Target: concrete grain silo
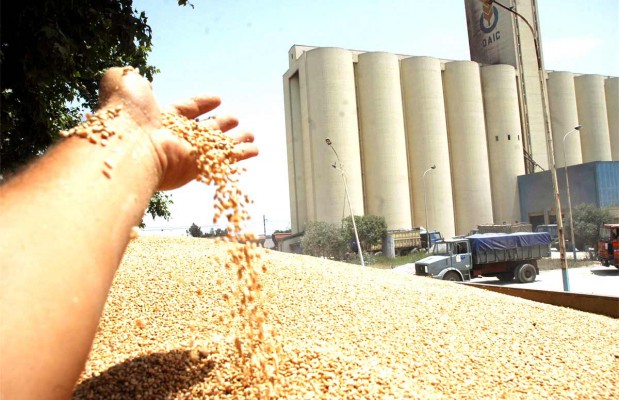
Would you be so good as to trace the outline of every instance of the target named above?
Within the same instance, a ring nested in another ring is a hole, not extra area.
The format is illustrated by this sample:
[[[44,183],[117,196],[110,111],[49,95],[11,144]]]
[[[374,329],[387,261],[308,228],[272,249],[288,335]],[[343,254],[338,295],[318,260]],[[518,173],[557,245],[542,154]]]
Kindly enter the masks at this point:
[[[344,215],[348,215],[344,185],[338,168],[331,167],[336,161],[335,155],[325,142],[326,137],[331,140],[342,162],[347,180],[351,205],[356,215],[362,215],[364,209],[362,183],[355,83],[352,53],[347,50],[336,48],[317,48],[306,52],[306,66],[309,122],[309,144],[311,148],[311,159],[313,175],[313,191],[306,194],[313,197],[314,216],[315,220],[333,223],[339,223]]]
[[[452,171],[452,184],[454,199],[456,235],[465,234],[479,225],[493,221],[491,190],[483,105],[479,66],[477,63],[468,61],[456,61],[446,63],[444,77],[445,99],[450,155]]]
[[[491,183],[493,216],[495,223],[514,223],[520,221],[520,207],[517,180],[517,176],[525,174],[522,131],[520,120],[519,105],[515,68],[509,65],[494,65],[481,67],[481,74],[486,131]]]
[[[393,54],[378,52],[371,52],[358,55],[357,72],[357,93],[364,190],[365,214],[383,216],[386,221],[388,229],[411,229],[411,211],[409,205],[409,190],[406,148],[398,58]]]
[[[306,188],[306,182],[304,156],[303,135],[301,109],[301,98],[299,72],[289,79],[284,80],[284,93],[286,108],[286,114],[287,134],[286,136],[288,156],[288,173],[290,189],[291,225],[291,229],[295,232],[302,230],[308,219],[307,213]]]
[[[574,78],[572,72],[549,72],[547,81],[548,95],[555,159],[555,163],[557,167],[564,167],[563,146],[563,136],[579,125]],[[580,134],[572,133],[565,139],[565,155],[568,166],[582,164],[581,143]]]
[[[441,231],[446,238],[455,235],[455,228],[448,141],[445,114],[445,106],[441,73],[441,62],[437,59],[429,57],[409,57],[401,60],[401,69],[402,91],[404,102],[409,168],[409,177],[414,220],[413,226],[426,226],[424,199],[423,173],[433,165],[437,167],[426,175],[427,215],[428,229]]]
[[[609,133],[611,148],[611,153],[612,161],[619,161],[619,77],[605,79],[605,92],[609,129]]]
[[[583,126],[580,133],[581,139],[581,146],[583,163],[595,161],[611,161],[611,155],[608,122],[604,85],[604,78],[599,75],[582,75],[575,78],[575,84],[577,103],[579,122]]]

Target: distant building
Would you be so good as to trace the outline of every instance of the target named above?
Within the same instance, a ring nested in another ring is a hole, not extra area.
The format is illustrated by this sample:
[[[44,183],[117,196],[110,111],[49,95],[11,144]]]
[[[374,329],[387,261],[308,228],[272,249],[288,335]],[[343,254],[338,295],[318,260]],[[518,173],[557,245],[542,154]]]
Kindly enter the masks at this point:
[[[619,222],[619,162],[592,162],[568,167],[570,196],[573,208],[580,204],[590,204],[600,207],[608,208],[614,216],[616,222]],[[556,223],[556,215],[555,202],[552,190],[548,190],[553,186],[549,170],[528,175],[518,176],[518,182],[522,221],[531,223],[534,227],[541,224],[551,224]],[[560,194],[562,212],[564,216],[569,215],[565,174],[565,170],[561,167],[557,172],[557,178]]]
[[[288,53],[289,67],[283,77],[285,105],[292,234],[302,232],[308,221],[340,222],[349,213],[346,195],[355,214],[384,216],[389,229],[406,229],[427,224],[447,237],[467,233],[479,224],[519,222],[523,220],[523,209],[518,177],[548,168],[543,110],[537,61],[533,37],[527,26],[507,11],[486,0],[465,0],[472,61],[450,61],[430,57],[294,45]],[[546,71],[550,120],[553,136],[556,166],[619,160],[619,78]],[[537,29],[539,25],[535,0],[511,0],[510,4]],[[552,196],[552,185],[526,187],[532,197]],[[583,126],[580,134],[574,133],[563,143],[563,136],[579,124]],[[341,163],[337,162],[333,149],[337,151]]]

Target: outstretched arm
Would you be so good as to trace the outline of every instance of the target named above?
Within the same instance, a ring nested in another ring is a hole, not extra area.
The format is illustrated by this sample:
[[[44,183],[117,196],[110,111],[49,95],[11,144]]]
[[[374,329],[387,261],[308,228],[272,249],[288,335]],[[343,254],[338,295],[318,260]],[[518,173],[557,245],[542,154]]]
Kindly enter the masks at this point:
[[[177,188],[193,179],[197,171],[189,146],[161,127],[160,110],[147,82],[135,72],[114,68],[107,72],[101,83],[101,108],[120,108],[120,113],[109,124],[117,134],[109,138],[105,147],[73,136],[51,149],[46,155],[0,188],[0,320],[0,398],[68,398],[85,364],[114,275],[130,239],[131,228],[139,223],[154,191]],[[194,118],[219,106],[219,98],[206,96],[194,98],[172,108],[189,118]],[[236,135],[239,151],[245,159],[257,154],[252,134]],[[213,128],[225,131],[238,125],[233,117],[224,117],[208,121]]]

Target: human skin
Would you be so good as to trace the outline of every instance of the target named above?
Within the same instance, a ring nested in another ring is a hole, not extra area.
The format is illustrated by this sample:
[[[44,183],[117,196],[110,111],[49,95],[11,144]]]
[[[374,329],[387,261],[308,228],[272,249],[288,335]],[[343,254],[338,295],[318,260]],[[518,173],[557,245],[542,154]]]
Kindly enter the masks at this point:
[[[70,397],[88,356],[112,281],[130,239],[131,229],[140,223],[150,198],[156,190],[168,190],[180,187],[197,177],[197,167],[189,145],[161,127],[160,109],[147,81],[134,71],[112,68],[104,76],[100,85],[100,104],[103,109],[121,106],[120,114],[108,124],[118,134],[111,137],[105,147],[74,137],[68,138],[48,151],[45,155],[0,187],[0,399],[65,399]],[[172,106],[169,110],[193,119],[214,109],[221,103],[215,96],[198,96]],[[258,152],[250,132],[231,135],[237,142],[236,151],[240,160],[256,156]],[[232,116],[202,121],[217,130],[228,131],[239,123]],[[112,161],[113,165],[108,177],[102,173],[105,161]]]

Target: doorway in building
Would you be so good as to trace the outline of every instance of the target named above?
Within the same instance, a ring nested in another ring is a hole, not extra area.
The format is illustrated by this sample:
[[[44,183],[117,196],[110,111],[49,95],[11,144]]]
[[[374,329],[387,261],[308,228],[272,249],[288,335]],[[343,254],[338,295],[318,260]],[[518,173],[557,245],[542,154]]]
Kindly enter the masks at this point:
[[[532,226],[533,231],[535,231],[535,229],[538,225],[542,225],[545,224],[544,215],[542,214],[530,214],[529,217],[529,222]]]

